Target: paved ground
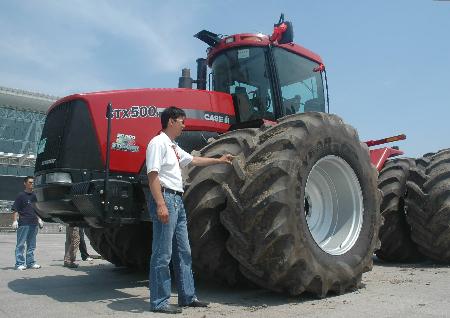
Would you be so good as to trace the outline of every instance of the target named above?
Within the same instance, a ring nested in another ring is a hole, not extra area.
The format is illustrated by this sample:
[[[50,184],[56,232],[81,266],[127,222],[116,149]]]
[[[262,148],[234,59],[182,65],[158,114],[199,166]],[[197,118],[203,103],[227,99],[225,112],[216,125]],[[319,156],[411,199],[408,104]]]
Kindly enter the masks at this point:
[[[0,233],[0,317],[114,317],[164,317],[168,315],[157,315],[148,311],[149,304],[148,300],[147,277],[121,268],[117,268],[103,260],[96,260],[92,263],[82,262],[78,269],[73,270],[62,267],[65,235],[59,234],[39,234],[38,239],[37,259],[43,268],[39,270],[16,271],[13,267],[14,257],[15,237],[14,233]],[[450,317],[450,267],[438,267],[428,263],[417,265],[391,265],[377,262],[372,272],[365,274],[363,280],[365,287],[355,292],[319,300],[304,296],[296,298],[292,298],[257,289],[235,290],[199,281],[197,287],[200,299],[212,302],[209,309],[187,309],[178,317],[365,317]],[[171,300],[176,303],[176,294]]]

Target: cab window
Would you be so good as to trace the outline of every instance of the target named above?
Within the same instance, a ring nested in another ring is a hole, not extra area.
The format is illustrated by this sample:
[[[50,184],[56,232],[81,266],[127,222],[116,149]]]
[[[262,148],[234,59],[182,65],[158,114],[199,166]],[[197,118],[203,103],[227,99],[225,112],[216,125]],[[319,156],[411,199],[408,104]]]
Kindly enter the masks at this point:
[[[224,52],[214,60],[212,65],[213,83],[213,90],[232,94],[236,112],[241,122],[262,118],[267,119],[275,119],[273,100],[266,61],[266,49],[261,47],[239,47],[241,48],[231,49]]]
[[[273,48],[274,56],[276,63],[282,99],[282,105],[285,116],[286,115],[311,111],[316,111],[325,112],[325,103],[322,77],[320,72],[314,72],[314,68],[319,66],[317,63],[298,55],[280,48]]]

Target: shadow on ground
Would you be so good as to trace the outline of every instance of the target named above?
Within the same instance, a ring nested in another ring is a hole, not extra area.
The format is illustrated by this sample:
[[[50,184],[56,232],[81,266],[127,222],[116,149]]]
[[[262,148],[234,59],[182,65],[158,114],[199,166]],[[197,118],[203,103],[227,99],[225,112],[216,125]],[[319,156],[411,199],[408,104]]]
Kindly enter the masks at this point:
[[[125,268],[118,268],[108,264],[100,264],[96,266],[84,267],[69,271],[66,275],[59,275],[29,278],[21,278],[9,282],[8,286],[13,292],[29,295],[45,295],[59,302],[93,302],[104,303],[111,310],[135,313],[145,312],[149,310],[149,302],[148,279],[144,273],[137,273]],[[288,303],[298,304],[318,300],[308,295],[297,297],[290,297],[286,295],[274,293],[267,290],[250,287],[233,288],[224,286],[211,282],[196,280],[198,298],[212,303],[219,303],[224,305],[245,307],[252,311],[267,307],[282,305]],[[176,286],[172,289],[176,296]],[[174,304],[178,301],[173,299]]]
[[[148,311],[148,296],[136,294],[137,288],[142,288],[138,291],[142,293],[142,289],[147,290],[148,281],[146,276],[141,274],[137,274],[124,268],[115,268],[111,266],[100,265],[98,266],[86,267],[73,270],[66,275],[59,275],[29,278],[22,278],[9,282],[8,287],[15,292],[27,295],[45,295],[61,303],[68,302],[103,302],[113,309],[122,311],[133,312],[139,312]],[[72,276],[73,272],[78,272],[76,276]]]

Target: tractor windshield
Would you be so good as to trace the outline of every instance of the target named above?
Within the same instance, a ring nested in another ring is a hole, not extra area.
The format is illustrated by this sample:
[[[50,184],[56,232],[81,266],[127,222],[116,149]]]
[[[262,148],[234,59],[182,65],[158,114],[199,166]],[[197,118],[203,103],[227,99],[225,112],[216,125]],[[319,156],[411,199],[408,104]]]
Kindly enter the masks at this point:
[[[314,72],[313,69],[319,66],[317,63],[298,55],[292,53],[280,48],[274,48],[273,52],[276,63],[282,99],[282,106],[286,115],[310,111],[316,111],[325,112],[325,104],[324,91],[322,77],[320,72]]]
[[[260,47],[239,47],[241,48],[227,50],[215,59],[212,65],[213,85],[213,90],[232,94],[239,122],[242,122],[262,118],[275,120],[273,101],[269,77],[269,72],[266,64],[265,51],[268,49]]]

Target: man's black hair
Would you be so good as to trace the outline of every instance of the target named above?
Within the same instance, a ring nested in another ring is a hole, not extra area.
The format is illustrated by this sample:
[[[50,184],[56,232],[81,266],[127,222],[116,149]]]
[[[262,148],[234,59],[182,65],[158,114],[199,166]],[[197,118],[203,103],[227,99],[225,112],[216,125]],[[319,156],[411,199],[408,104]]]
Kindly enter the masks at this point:
[[[27,183],[29,179],[34,179],[34,177],[32,176],[26,176],[23,180],[24,183]]]
[[[185,111],[179,108],[175,107],[171,106],[173,107],[166,108],[161,114],[161,121],[162,129],[166,129],[167,128],[169,119],[173,119],[175,120],[181,117],[186,117]]]

